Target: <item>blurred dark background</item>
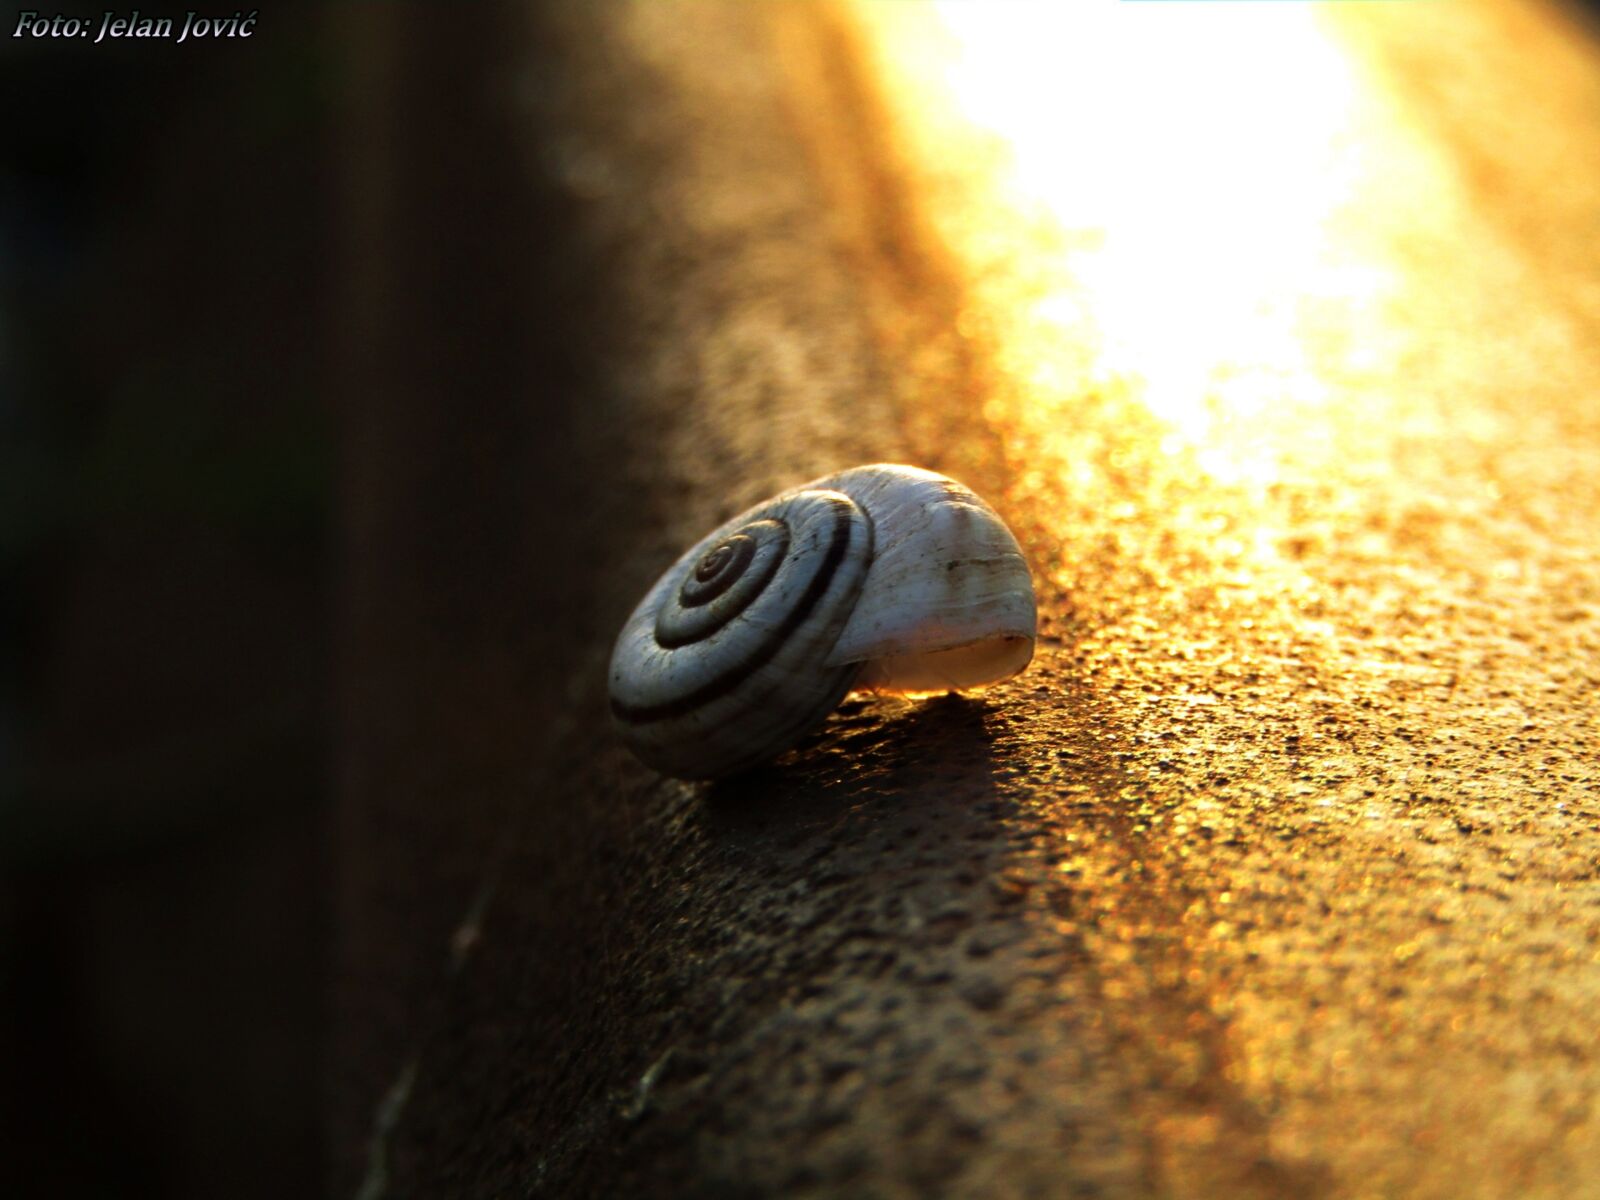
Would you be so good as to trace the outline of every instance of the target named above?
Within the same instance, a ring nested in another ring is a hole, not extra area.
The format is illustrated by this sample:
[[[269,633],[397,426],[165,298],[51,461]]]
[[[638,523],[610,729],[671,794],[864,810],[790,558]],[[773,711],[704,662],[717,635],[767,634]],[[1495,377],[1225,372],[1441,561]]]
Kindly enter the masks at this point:
[[[333,411],[326,384],[333,218],[338,200],[329,155],[335,64],[328,20],[313,4],[279,3],[262,10],[252,38],[207,42],[12,38],[21,6],[0,7],[0,497],[0,1195],[11,1197],[287,1197],[319,1194],[323,1176],[319,1108],[328,951],[328,628]],[[43,8],[98,24],[103,6]]]
[[[0,512],[0,1196],[284,1197],[320,1194],[326,1159],[321,1130],[331,930],[331,615],[338,564],[332,551],[339,273],[339,117],[350,87],[337,21],[314,4],[283,2],[261,11],[252,38],[194,43],[13,38],[20,6],[0,10]],[[40,10],[87,18],[98,28],[102,7]]]

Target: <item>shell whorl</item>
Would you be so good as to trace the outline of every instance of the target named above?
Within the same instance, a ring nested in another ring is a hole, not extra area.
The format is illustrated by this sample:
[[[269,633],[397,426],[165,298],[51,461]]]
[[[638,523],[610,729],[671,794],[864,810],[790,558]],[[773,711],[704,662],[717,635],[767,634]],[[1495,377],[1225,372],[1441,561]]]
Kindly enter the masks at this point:
[[[852,687],[911,692],[957,690],[998,681],[1022,670],[1031,659],[1036,621],[1031,579],[1017,543],[994,510],[956,481],[917,468],[880,464],[843,471],[781,494],[724,524],[685,553],[645,595],[616,640],[610,671],[612,713],[624,741],[648,766],[685,779],[726,775],[782,753],[819,725]]]
[[[759,505],[718,529],[685,554],[648,593],[620,634],[611,665],[611,708],[626,741],[639,757],[660,771],[686,778],[709,778],[755,764],[797,741],[838,704],[860,671],[858,663],[820,667],[852,610],[871,559],[873,534],[870,518],[845,495],[827,490],[797,489]]]

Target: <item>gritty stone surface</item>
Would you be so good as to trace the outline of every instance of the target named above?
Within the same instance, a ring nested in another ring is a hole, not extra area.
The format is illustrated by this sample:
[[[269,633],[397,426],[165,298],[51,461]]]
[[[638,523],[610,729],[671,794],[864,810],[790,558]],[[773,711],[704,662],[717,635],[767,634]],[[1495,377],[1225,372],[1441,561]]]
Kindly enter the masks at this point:
[[[1347,369],[1335,313],[1316,367],[1338,402],[1255,430],[1276,456],[1268,480],[1221,479],[1124,389],[1028,390],[1005,366],[1042,352],[1007,322],[1023,274],[1000,231],[972,241],[968,185],[932,171],[910,116],[877,106],[847,34],[815,6],[634,5],[541,8],[485,82],[484,113],[526,105],[500,132],[505,178],[460,164],[504,220],[526,190],[556,242],[523,247],[516,271],[566,271],[574,286],[471,392],[408,368],[436,302],[412,288],[389,291],[386,388],[358,417],[347,621],[344,928],[335,1118],[345,1192],[403,1196],[1573,1196],[1595,1188],[1600,1126],[1592,1015],[1600,994],[1600,815],[1592,750],[1600,652],[1600,426],[1579,385],[1600,377],[1600,320],[1550,246],[1600,269],[1591,237],[1508,222],[1500,184],[1541,163],[1540,148],[1465,144],[1466,111],[1414,70],[1419,26],[1351,26],[1397,114],[1447,162],[1474,156],[1447,217],[1378,225],[1358,245],[1411,281],[1382,319],[1394,338],[1381,371]],[[1028,674],[981,697],[848,702],[817,736],[766,769],[702,788],[659,779],[626,758],[605,726],[604,666],[611,635],[651,579],[685,545],[756,498],[840,465],[904,458],[955,474],[994,502],[1021,536],[1041,586],[1041,653]],[[1553,127],[1551,89],[1595,91],[1594,55],[1566,53],[1567,80],[1504,96],[1529,129]],[[460,134],[424,124],[386,166],[420,213],[431,148]],[[374,1154],[365,1151],[379,1097],[410,1068],[415,1076]],[[447,238],[435,272],[404,253],[373,272],[455,279]],[[396,53],[439,53],[421,19],[394,31]],[[436,96],[422,85],[396,111],[423,112]]]

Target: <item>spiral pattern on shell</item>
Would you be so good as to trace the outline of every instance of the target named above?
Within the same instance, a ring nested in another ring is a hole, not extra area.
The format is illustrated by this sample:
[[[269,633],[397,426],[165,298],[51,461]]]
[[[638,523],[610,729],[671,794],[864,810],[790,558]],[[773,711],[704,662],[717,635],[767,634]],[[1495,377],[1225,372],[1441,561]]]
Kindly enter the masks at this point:
[[[859,593],[872,554],[873,534],[871,520],[847,496],[827,490],[798,490],[757,506],[715,531],[683,556],[646,596],[620,635],[611,670],[612,712],[634,753],[660,771],[685,778],[707,778],[738,771],[797,741],[839,703],[859,672],[859,664],[816,670],[838,637]]]
[[[618,636],[610,666],[611,710],[623,740],[648,766],[690,780],[729,774],[780,754],[818,726],[853,686],[918,695],[985,685],[1021,672],[1032,657],[1036,611],[1028,569],[1014,538],[994,510],[964,486],[941,475],[911,467],[878,464],[846,470],[783,493],[724,524],[684,554],[646,594]]]

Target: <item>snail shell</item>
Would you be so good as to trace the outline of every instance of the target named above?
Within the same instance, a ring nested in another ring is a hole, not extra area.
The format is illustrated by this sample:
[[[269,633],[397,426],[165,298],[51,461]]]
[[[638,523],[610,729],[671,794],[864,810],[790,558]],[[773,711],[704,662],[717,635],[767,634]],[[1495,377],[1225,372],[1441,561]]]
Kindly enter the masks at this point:
[[[818,726],[852,688],[926,695],[998,682],[1023,670],[1031,660],[1036,626],[1035,600],[1027,566],[1013,535],[988,504],[955,480],[918,468],[879,463],[843,471],[782,493],[727,522],[684,554],[655,584],[633,612],[617,639],[610,665],[611,708],[622,739],[641,760],[668,775],[697,780],[731,773],[780,754]]]

